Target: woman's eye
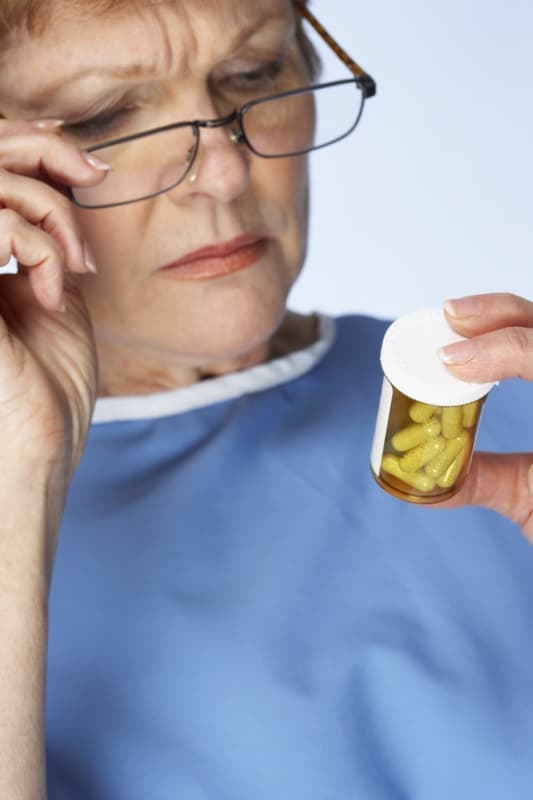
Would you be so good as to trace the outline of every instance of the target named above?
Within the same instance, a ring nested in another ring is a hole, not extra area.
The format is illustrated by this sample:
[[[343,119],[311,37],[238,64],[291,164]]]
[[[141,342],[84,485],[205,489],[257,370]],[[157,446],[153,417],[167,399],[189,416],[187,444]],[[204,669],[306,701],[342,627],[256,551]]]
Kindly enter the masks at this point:
[[[283,60],[279,59],[252,70],[240,72],[230,77],[231,82],[246,88],[259,88],[272,86],[280,76],[283,68]]]
[[[92,118],[73,123],[67,124],[65,128],[67,132],[75,136],[92,137],[98,137],[110,134],[116,129],[125,121],[125,117],[132,112],[133,108],[132,106],[120,109],[113,109],[100,114]]]
[[[258,69],[243,73],[243,77],[248,81],[265,80],[273,80],[280,74],[282,67],[282,63],[281,59],[270,63],[265,66]]]

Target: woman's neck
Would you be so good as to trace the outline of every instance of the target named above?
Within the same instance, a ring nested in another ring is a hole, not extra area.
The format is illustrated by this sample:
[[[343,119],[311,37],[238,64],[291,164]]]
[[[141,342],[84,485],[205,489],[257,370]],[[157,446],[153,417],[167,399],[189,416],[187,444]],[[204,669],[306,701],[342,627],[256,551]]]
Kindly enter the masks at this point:
[[[147,395],[190,386],[202,381],[241,371],[285,356],[309,346],[317,340],[319,324],[316,315],[303,315],[288,311],[281,325],[272,337],[244,355],[214,364],[193,365],[176,363],[132,348],[125,344],[97,338],[99,365],[99,397]]]

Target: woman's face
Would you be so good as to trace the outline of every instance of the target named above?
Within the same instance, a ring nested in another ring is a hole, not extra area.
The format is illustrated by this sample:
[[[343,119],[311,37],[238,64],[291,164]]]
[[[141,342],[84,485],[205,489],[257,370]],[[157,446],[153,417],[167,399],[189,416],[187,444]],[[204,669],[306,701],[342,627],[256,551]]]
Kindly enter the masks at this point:
[[[82,277],[82,289],[91,311],[102,356],[121,353],[121,364],[137,363],[155,371],[170,363],[198,366],[238,360],[267,341],[283,319],[287,295],[301,268],[306,244],[308,199],[306,158],[261,159],[230,139],[228,127],[201,131],[199,156],[189,177],[172,191],[143,202],[109,209],[76,211],[96,260],[99,275]],[[37,40],[21,36],[1,61],[0,110],[4,116],[19,118],[61,118],[67,123],[64,133],[81,146],[178,120],[212,119],[228,113],[255,93],[259,96],[269,94],[269,66],[279,58],[301,59],[295,40],[294,14],[289,0],[183,0],[175,4],[159,4],[141,14],[133,11],[81,18],[60,13]],[[194,270],[161,269],[207,246],[231,243],[243,236],[251,237],[249,247],[233,258],[196,262]],[[110,127],[104,113],[119,108],[119,115]],[[101,120],[87,128],[76,123],[97,117]],[[219,271],[239,267],[223,275]]]

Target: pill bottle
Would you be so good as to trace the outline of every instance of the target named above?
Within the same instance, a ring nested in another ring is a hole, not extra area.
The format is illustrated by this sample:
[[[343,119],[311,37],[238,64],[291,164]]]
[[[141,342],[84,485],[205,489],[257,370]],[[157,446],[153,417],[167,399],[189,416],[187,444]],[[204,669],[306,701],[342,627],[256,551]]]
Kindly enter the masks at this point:
[[[483,403],[494,383],[474,383],[462,381],[454,377],[438,357],[440,347],[465,339],[449,327],[443,311],[431,309],[415,312],[399,319],[390,326],[384,336],[380,359],[384,376],[371,455],[371,470],[379,485],[389,493],[401,499],[420,504],[439,502],[453,495],[461,486],[468,472]]]

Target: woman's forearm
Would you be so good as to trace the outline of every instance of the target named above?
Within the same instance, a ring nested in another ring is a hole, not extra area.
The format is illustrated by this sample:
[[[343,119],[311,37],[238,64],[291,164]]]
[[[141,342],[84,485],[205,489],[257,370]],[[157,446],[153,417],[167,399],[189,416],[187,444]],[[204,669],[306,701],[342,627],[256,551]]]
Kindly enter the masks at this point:
[[[46,796],[45,745],[45,697],[48,595],[51,574],[50,553],[50,528],[58,518],[57,509],[51,510],[50,506],[60,506],[61,502],[56,503],[43,482],[4,479],[0,488],[0,681],[0,797],[12,800],[44,800]]]

